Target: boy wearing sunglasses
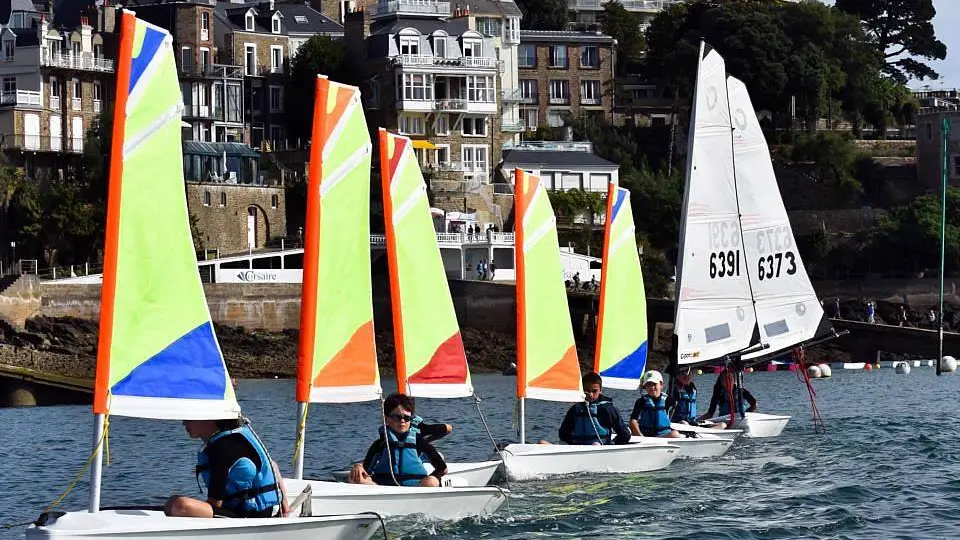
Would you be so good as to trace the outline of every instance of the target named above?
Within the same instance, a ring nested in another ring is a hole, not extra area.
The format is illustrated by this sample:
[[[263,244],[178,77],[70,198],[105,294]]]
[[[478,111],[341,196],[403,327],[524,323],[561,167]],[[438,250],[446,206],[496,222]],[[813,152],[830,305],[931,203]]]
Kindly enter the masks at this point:
[[[384,402],[384,410],[386,429],[380,428],[380,438],[371,445],[367,452],[363,463],[354,464],[350,472],[349,479],[350,483],[409,486],[437,487],[441,485],[440,480],[446,472],[447,466],[437,450],[429,443],[419,429],[412,428],[412,422],[415,417],[415,404],[413,398],[403,394],[391,394]],[[427,474],[422,455],[426,457],[435,470],[431,473]]]

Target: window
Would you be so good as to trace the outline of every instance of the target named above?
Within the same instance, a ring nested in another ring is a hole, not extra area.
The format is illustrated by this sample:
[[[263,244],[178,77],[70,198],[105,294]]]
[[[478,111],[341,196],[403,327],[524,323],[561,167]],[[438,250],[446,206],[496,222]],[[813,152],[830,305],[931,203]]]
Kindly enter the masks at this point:
[[[580,47],[580,68],[590,68],[595,69],[600,67],[599,50],[598,46],[587,46],[585,45]]]
[[[15,53],[15,40],[9,39],[11,40],[3,40],[3,55],[5,61],[13,61]]]
[[[93,103],[94,113],[98,113],[102,112],[102,97],[103,99],[102,83],[99,81],[94,81],[93,86]]]
[[[568,68],[567,45],[554,45],[549,47],[550,53],[550,68]]]
[[[279,204],[279,197],[276,193],[271,196],[271,208],[275,209],[278,208]]]
[[[60,91],[60,86],[58,80],[54,77],[50,77],[50,93],[51,97],[59,98],[61,94]]]
[[[538,93],[537,80],[533,79],[522,79],[519,81],[521,92],[521,97],[524,102],[537,102]]]
[[[434,98],[434,78],[432,74],[411,74],[407,73],[402,75],[402,99],[407,100],[421,100],[432,101]]]
[[[272,16],[272,33],[277,34],[281,34],[281,17],[278,11]]]
[[[569,81],[565,80],[550,80],[550,104],[569,104]]]
[[[220,207],[225,207],[227,202],[227,196],[226,192],[221,192],[220,197]]]
[[[581,81],[580,92],[581,104],[586,105],[601,105],[601,86],[599,80],[585,80]]]
[[[283,86],[275,86],[271,85],[269,88],[269,109],[271,113],[282,112],[283,110]]]
[[[16,93],[16,77],[3,77],[2,82],[3,86],[2,93],[8,95]]]
[[[425,118],[421,116],[401,114],[398,119],[400,133],[412,135],[421,135],[425,134]]]
[[[401,36],[399,37],[400,51],[400,55],[419,55],[419,48],[420,40],[419,36]]]
[[[449,164],[450,160],[450,150],[449,145],[436,145],[435,156],[436,163],[439,167],[443,164]]]
[[[79,57],[81,54],[82,48],[81,43],[77,41],[73,41],[71,44],[71,48],[72,54],[75,57]]]
[[[254,31],[255,27],[255,19],[252,11],[248,11],[245,17],[245,29],[248,31]]]
[[[463,56],[472,58],[475,57],[482,57],[482,42],[478,40],[463,40]]]
[[[471,102],[480,102],[491,103],[495,101],[494,94],[494,78],[491,76],[467,76],[467,100]]]
[[[446,58],[446,36],[434,36],[433,38],[434,56],[438,58]]]
[[[476,31],[488,37],[501,37],[502,29],[502,22],[500,18],[481,17],[476,18]]]
[[[295,22],[299,24],[306,24],[309,22],[307,17],[303,15],[295,15]]]
[[[487,136],[487,118],[483,117],[465,117],[462,121],[462,134],[465,136]]]
[[[209,38],[210,12],[202,12],[200,19],[200,40],[208,40]]]
[[[227,84],[226,89],[226,121],[231,122],[242,122],[241,109],[241,84]]]
[[[520,111],[522,123],[525,129],[530,130],[536,130],[538,126],[538,110],[535,108],[527,108]]]
[[[71,83],[72,91],[71,95],[72,99],[72,109],[75,111],[81,111],[82,88],[81,83],[78,79],[72,79]]]
[[[283,46],[271,46],[271,73],[283,73]]]
[[[189,47],[182,47],[181,52],[181,67],[182,71],[187,72],[191,72],[193,66],[192,49]]]
[[[210,60],[211,59],[210,52],[209,48],[200,48],[200,58],[199,67],[202,72],[205,72],[209,67],[211,63]]]
[[[518,50],[518,67],[523,68],[532,68],[536,67],[536,45],[527,43],[520,43]]]
[[[569,190],[582,189],[581,180],[581,174],[577,173],[567,173],[565,172],[560,175],[561,179],[559,189],[565,191]]]
[[[93,47],[93,54],[95,58],[103,58],[103,45],[101,44],[94,44]]]
[[[205,191],[204,194],[203,201],[203,205],[206,206],[210,206],[211,204],[211,194],[209,191]]]
[[[245,74],[248,76],[257,76],[256,61],[256,44],[245,44]]]
[[[488,151],[488,146],[470,145],[462,145],[462,159],[465,172],[473,172],[484,173],[487,171]]]
[[[436,135],[449,135],[450,129],[450,119],[449,115],[445,114],[437,114],[435,122],[435,131]]]

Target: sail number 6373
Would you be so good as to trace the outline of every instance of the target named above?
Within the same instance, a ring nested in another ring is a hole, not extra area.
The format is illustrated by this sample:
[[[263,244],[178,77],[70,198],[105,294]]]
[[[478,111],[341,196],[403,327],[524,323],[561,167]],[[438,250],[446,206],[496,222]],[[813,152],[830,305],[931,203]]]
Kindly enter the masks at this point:
[[[777,278],[781,276],[781,271],[785,271],[786,275],[794,275],[797,271],[796,256],[792,251],[780,252],[769,255],[765,257],[761,256],[758,260],[757,266],[758,270],[758,276],[760,281],[767,279]],[[786,267],[784,268],[784,262],[786,262]]]
[[[709,274],[711,279],[740,275],[740,250],[734,250],[714,252],[710,253],[710,261]]]

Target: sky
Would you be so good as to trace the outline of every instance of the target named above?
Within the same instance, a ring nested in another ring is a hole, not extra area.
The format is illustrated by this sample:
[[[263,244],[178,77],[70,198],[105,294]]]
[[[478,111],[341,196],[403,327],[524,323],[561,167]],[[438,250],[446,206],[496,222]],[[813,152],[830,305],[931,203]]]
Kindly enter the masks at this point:
[[[940,78],[933,81],[927,79],[922,81],[912,80],[907,83],[909,87],[915,89],[921,89],[927,85],[932,89],[960,89],[960,32],[956,32],[956,28],[960,25],[960,0],[933,0],[936,13],[933,23],[936,37],[947,46],[947,56],[945,60],[929,62],[932,68],[940,74]],[[833,5],[835,0],[823,0],[825,4]]]

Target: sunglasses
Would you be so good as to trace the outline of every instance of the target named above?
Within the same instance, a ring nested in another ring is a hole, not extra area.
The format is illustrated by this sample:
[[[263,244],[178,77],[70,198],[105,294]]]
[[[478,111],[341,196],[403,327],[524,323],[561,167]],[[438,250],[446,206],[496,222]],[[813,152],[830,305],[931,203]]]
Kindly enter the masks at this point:
[[[399,422],[411,422],[414,416],[410,415],[395,414],[391,414],[387,417]]]

